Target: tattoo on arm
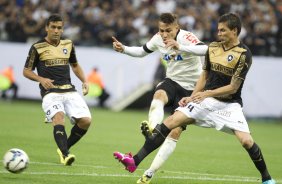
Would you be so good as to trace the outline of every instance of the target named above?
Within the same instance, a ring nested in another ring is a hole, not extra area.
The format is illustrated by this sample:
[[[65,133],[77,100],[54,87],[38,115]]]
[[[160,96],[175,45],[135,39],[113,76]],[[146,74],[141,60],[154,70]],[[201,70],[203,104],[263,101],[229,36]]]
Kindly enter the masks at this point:
[[[242,79],[233,77],[231,81],[231,85],[236,89],[240,89],[239,88],[243,81]]]

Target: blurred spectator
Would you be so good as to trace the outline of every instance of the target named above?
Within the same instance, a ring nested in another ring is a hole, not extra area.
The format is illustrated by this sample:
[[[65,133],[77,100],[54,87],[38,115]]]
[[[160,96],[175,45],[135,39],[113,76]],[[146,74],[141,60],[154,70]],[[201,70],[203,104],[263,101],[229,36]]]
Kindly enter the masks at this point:
[[[14,73],[13,68],[14,67],[10,66],[0,71],[0,73],[1,77],[5,77],[3,78],[1,78],[1,83],[5,83],[2,90],[3,90],[1,96],[4,100],[5,99],[9,96],[7,95],[11,90],[12,98],[12,99],[16,99],[17,97],[18,86],[15,81]],[[7,83],[6,82],[5,79],[9,82]]]
[[[102,79],[102,75],[99,73],[98,68],[94,67],[88,75],[87,78],[87,80],[89,84],[89,91],[88,96],[98,98],[99,102],[98,103],[99,107],[104,107],[105,104],[104,104],[106,100],[110,97],[110,94],[106,91],[105,86]]]
[[[15,42],[26,42],[42,36],[45,31],[39,29],[42,25],[44,18],[48,17],[50,13],[60,13],[66,20],[64,37],[74,40],[76,45],[108,47],[111,47],[111,37],[115,32],[118,38],[122,40],[128,45],[138,45],[142,44],[156,32],[157,28],[155,23],[159,14],[165,11],[179,14],[180,24],[183,28],[196,33],[199,38],[207,43],[217,38],[217,20],[220,15],[229,12],[235,12],[242,18],[244,34],[239,36],[250,48],[254,55],[265,55],[282,56],[282,0],[235,0],[231,1],[221,0],[142,0],[86,0],[82,1],[78,0],[54,0],[50,1],[36,0],[0,0],[0,40]]]

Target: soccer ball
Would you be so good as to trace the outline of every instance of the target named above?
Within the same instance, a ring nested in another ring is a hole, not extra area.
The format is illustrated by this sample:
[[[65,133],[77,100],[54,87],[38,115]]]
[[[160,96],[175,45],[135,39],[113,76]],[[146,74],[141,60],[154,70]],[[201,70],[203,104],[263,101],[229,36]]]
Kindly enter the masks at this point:
[[[26,169],[28,165],[29,161],[28,155],[22,150],[21,149],[13,148],[9,150],[5,153],[3,160],[4,167],[10,172],[13,173],[20,173]]]

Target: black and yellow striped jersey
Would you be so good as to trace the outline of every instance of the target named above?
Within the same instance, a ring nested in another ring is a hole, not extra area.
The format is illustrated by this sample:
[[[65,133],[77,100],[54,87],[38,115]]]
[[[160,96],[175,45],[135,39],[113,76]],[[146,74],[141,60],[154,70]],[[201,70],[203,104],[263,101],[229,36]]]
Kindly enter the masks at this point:
[[[56,46],[48,43],[44,38],[31,46],[25,65],[25,68],[32,70],[37,69],[37,74],[42,77],[47,78],[54,80],[53,85],[54,83],[55,88],[49,89],[48,91],[44,89],[42,85],[39,85],[41,92],[42,97],[47,94],[51,92],[56,92],[60,93],[65,92],[76,91],[74,86],[71,82],[70,73],[70,64],[76,64],[77,62],[74,46],[71,40],[60,40],[60,43]]]
[[[209,46],[208,50],[203,67],[204,70],[208,71],[208,78],[204,90],[210,90],[225,86],[231,83],[232,78],[243,80],[241,85],[235,94],[227,95],[218,97],[214,97],[220,101],[231,102],[236,102],[243,105],[241,95],[241,93],[245,78],[250,67],[252,63],[252,56],[251,52],[247,46],[242,43],[227,50],[224,49],[222,43],[218,42],[212,42]]]

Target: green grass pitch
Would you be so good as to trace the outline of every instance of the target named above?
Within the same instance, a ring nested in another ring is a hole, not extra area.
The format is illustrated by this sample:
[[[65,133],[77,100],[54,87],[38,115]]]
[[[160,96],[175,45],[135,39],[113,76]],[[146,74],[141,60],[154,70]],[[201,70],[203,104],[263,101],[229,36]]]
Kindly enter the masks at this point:
[[[143,143],[144,139],[141,134],[139,129],[139,125],[142,120],[147,118],[147,111],[132,111],[114,112],[107,110],[92,108],[91,111],[93,119],[93,124],[84,138],[70,150],[76,156],[76,160],[73,166],[66,166],[60,165],[52,132],[52,125],[43,123],[44,115],[39,102],[12,102],[0,101],[0,157],[3,158],[4,154],[8,149],[16,147],[25,150],[29,156],[30,160],[29,168],[21,174],[12,174],[7,172],[2,165],[0,169],[0,184],[49,184],[53,183],[68,184],[107,184],[114,183],[127,184],[136,183],[136,180],[142,175],[144,170],[148,168],[156,152],[153,153],[143,161],[135,173],[132,174],[126,171],[113,157],[113,152],[116,151],[126,152],[131,151],[135,154]],[[241,146],[235,137],[212,129],[205,129],[194,126],[190,126],[183,134],[174,153],[152,180],[152,184],[250,184],[261,183],[259,174],[255,167],[249,158],[246,151]],[[265,122],[261,121],[258,122],[250,121],[249,125],[255,140],[261,147],[270,172],[277,183],[282,183],[282,123],[269,121]],[[67,132],[69,132],[71,125],[67,119],[66,122]]]

